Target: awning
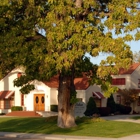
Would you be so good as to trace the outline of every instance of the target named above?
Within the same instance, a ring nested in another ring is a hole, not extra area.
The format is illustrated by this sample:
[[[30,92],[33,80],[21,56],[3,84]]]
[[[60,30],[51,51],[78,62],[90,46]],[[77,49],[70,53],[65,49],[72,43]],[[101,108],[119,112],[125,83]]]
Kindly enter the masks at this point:
[[[0,91],[0,99],[9,99],[14,93],[14,91]]]
[[[105,98],[101,92],[93,92],[93,96],[94,95],[99,99]]]

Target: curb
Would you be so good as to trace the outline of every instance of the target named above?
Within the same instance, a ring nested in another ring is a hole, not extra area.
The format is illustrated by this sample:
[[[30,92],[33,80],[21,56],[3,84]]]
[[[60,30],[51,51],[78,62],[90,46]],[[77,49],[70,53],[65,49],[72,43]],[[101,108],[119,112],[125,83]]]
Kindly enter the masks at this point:
[[[41,134],[37,134],[29,133],[31,134],[24,133],[20,133],[4,132],[0,132],[0,137],[4,137],[19,138],[25,138],[25,140],[28,139],[38,139],[53,140],[119,140],[116,138],[108,138],[94,137],[78,136],[74,136],[58,135],[53,135],[49,134],[51,135],[47,134],[49,135]]]
[[[26,133],[18,133],[14,132],[16,133],[10,132],[0,132],[0,137],[18,138],[20,139],[21,138],[26,139],[24,140],[29,139],[36,139],[40,140],[38,139],[43,140],[43,139],[46,140],[132,140],[132,139],[136,140],[140,140],[140,134],[133,135],[119,138],[111,138],[97,137],[81,136],[75,136],[59,135],[43,134]]]

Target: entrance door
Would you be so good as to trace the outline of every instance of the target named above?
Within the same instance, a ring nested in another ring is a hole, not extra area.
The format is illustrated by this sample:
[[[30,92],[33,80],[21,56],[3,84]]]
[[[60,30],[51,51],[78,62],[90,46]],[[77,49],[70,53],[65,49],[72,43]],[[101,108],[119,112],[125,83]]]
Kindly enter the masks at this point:
[[[45,95],[43,94],[34,94],[34,110],[37,111],[44,111],[45,109]]]

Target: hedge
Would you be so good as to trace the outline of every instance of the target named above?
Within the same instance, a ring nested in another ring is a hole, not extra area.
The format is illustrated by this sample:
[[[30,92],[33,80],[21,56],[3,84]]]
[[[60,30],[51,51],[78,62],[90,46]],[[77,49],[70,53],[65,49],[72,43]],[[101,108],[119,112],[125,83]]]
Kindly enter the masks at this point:
[[[132,109],[130,106],[125,106],[120,104],[116,104],[117,110],[119,112],[122,114],[130,114],[130,113]]]
[[[13,111],[23,111],[23,110],[22,106],[12,106],[11,109]]]
[[[111,112],[111,108],[109,107],[98,107],[99,112],[100,116],[108,116]]]
[[[51,105],[50,108],[51,106],[51,111],[58,112],[58,105]]]

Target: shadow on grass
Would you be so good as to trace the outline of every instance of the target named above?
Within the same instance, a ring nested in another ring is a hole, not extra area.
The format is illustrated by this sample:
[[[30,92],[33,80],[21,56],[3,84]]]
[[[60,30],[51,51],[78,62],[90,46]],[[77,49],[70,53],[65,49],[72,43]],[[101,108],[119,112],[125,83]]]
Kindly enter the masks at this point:
[[[7,132],[16,132],[31,133],[50,134],[65,135],[82,136],[86,136],[105,137],[111,137],[116,138],[124,136],[126,136],[134,134],[140,134],[140,124],[133,123],[129,122],[109,121],[106,121],[102,119],[98,118],[94,119],[84,118],[80,118],[76,119],[77,126],[76,127],[64,129],[57,127],[57,116],[53,117],[47,118],[5,118],[0,118],[0,131]]]
[[[82,129],[82,125],[79,125],[83,122],[82,121],[78,121],[78,126],[77,126],[73,128],[62,129],[58,127],[57,126],[57,116],[53,116],[55,117],[45,118],[0,118],[0,131],[7,132],[16,132],[31,133],[35,133],[52,134],[69,134],[73,132],[74,131]]]

